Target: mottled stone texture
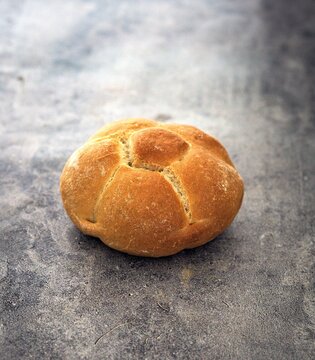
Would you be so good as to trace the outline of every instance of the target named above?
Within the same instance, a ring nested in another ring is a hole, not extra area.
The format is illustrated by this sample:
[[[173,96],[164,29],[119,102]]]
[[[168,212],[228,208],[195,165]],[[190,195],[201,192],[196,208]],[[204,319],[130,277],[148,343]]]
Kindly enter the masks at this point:
[[[0,359],[312,359],[315,351],[314,251],[315,125],[315,1],[277,0],[171,0],[135,1],[67,0],[47,1],[2,0],[0,4],[0,202],[0,229]],[[203,247],[164,259],[147,259],[128,256],[109,249],[98,240],[79,233],[64,213],[58,190],[59,175],[68,156],[102,125],[114,119],[133,116],[151,117],[167,122],[171,121],[194,124],[218,137],[228,149],[246,184],[246,194],[242,209],[231,227],[216,240]]]

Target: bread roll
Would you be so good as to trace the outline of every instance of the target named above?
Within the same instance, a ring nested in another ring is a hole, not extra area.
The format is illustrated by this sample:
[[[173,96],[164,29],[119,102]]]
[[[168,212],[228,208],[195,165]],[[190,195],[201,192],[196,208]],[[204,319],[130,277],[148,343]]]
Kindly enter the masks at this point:
[[[172,255],[184,249],[197,247],[213,239],[230,225],[241,205],[244,189],[242,180],[225,149],[217,140],[192,126],[160,123],[144,119],[131,119],[113,123],[101,129],[82,146],[71,155],[62,172],[60,186],[64,207],[72,221],[83,233],[100,238],[109,247],[134,255],[153,257]]]

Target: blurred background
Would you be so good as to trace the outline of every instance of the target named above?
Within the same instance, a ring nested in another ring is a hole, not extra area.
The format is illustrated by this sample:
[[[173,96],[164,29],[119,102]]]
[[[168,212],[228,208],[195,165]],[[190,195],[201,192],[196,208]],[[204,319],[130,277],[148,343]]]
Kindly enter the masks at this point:
[[[315,315],[314,278],[314,196],[315,38],[315,3],[311,0],[164,0],[121,1],[81,0],[1,0],[0,6],[0,353],[2,359],[257,359],[314,359]],[[112,120],[129,117],[148,117],[164,122],[192,124],[217,137],[226,147],[245,181],[246,192],[242,209],[230,228],[217,239],[205,246],[164,259],[144,259],[121,254],[104,246],[99,240],[80,234],[64,213],[59,194],[59,175],[68,156],[100,127]]]

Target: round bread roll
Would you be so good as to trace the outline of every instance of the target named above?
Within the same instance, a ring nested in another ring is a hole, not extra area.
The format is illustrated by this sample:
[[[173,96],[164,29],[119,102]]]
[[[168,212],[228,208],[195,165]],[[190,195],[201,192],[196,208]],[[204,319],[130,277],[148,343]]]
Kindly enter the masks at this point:
[[[82,146],[71,155],[62,172],[60,186],[64,206],[73,223],[84,233],[99,238],[110,247],[129,254],[141,256],[156,257],[172,255],[184,249],[197,247],[213,239],[230,225],[241,205],[244,189],[242,180],[223,146],[217,140],[192,126],[160,123],[155,121],[143,119],[131,119],[113,123],[102,128]]]

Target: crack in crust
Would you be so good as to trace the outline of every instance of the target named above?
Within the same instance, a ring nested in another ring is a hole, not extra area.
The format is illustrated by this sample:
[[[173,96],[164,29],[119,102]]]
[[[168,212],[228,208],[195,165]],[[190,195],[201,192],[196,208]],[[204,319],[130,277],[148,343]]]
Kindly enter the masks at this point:
[[[96,212],[100,204],[100,200],[102,199],[103,195],[106,191],[107,189],[114,179],[117,172],[121,166],[122,165],[118,165],[115,169],[110,177],[104,184],[99,194],[96,202],[94,207],[93,214],[93,221],[89,221],[93,223],[97,223],[96,216]]]
[[[155,172],[159,172],[172,186],[175,192],[178,196],[182,205],[187,218],[190,224],[193,223],[191,211],[189,201],[184,188],[175,174],[173,170],[169,167],[163,167],[147,164],[142,162],[140,166],[136,166],[138,167],[133,166],[133,161],[129,139],[130,137],[135,131],[128,134],[128,137],[124,137],[120,139],[120,143],[122,144],[123,158],[128,166],[132,168],[140,168],[146,170]],[[182,158],[178,160],[179,162]]]
[[[97,223],[96,214],[98,208],[100,204],[100,202],[103,196],[107,189],[114,179],[117,172],[121,166],[121,164],[119,164],[115,169],[109,179],[104,183],[102,188],[97,198],[94,208],[93,213],[93,217],[92,215],[93,220],[87,219],[89,222],[93,223]],[[132,160],[130,154],[129,136],[125,136],[127,135],[125,133],[124,136],[120,137],[118,142],[120,146],[122,155],[122,158],[127,165],[131,167],[132,167]],[[106,137],[106,136],[96,140],[97,141],[102,141],[105,139],[110,138],[112,137]]]
[[[154,172],[159,172],[171,185],[175,192],[179,198],[180,202],[183,207],[185,214],[188,220],[189,224],[193,224],[192,214],[189,201],[184,187],[179,180],[173,170],[169,167],[163,167],[142,163],[141,162],[141,166],[133,167],[133,160],[131,148],[129,139],[131,135],[138,131],[136,130],[123,135],[119,139],[119,143],[121,148],[122,158],[124,164],[131,168],[137,169],[137,168],[146,170]],[[97,222],[96,217],[96,212],[100,204],[102,198],[107,189],[114,179],[117,172],[121,167],[123,165],[119,164],[113,172],[109,179],[105,182],[101,191],[96,201],[93,213],[93,221],[89,220],[90,222],[95,223]],[[178,160],[179,162],[182,158]]]
[[[163,169],[161,173],[163,174],[165,179],[170,183],[179,197],[183,206],[185,213],[188,219],[190,224],[193,223],[192,214],[190,207],[190,204],[185,190],[183,186],[177,177],[174,172],[170,167],[167,167]]]

